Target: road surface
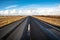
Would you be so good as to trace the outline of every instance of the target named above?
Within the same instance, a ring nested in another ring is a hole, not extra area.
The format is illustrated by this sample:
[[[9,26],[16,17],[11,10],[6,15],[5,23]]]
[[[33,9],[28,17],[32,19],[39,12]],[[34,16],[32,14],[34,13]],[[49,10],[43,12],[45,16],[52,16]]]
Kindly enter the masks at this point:
[[[5,26],[6,27],[0,28],[0,40],[60,40],[60,29],[57,28],[49,24],[44,22],[44,21],[36,19],[36,18],[29,16],[27,17],[15,22]]]

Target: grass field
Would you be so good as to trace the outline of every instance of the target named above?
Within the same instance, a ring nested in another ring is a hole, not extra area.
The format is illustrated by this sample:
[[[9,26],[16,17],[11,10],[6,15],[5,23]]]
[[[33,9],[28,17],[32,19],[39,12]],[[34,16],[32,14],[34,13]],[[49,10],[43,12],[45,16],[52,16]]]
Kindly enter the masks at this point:
[[[0,16],[0,27],[4,27],[3,26],[11,23],[21,19],[25,17],[26,16]]]
[[[44,21],[57,26],[60,26],[60,16],[32,16],[36,18]]]

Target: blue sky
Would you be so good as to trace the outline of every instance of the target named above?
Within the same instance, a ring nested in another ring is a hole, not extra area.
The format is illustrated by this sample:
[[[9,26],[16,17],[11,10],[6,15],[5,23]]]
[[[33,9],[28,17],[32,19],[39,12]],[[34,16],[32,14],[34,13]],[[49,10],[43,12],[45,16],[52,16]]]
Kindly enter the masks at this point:
[[[3,15],[60,15],[60,0],[0,0],[0,14]]]
[[[0,0],[0,10],[2,10],[6,7],[12,5],[18,5],[18,7],[27,6],[25,5],[30,5],[34,4],[39,5],[42,7],[52,7],[57,5],[58,4],[59,5],[60,4],[60,0]]]

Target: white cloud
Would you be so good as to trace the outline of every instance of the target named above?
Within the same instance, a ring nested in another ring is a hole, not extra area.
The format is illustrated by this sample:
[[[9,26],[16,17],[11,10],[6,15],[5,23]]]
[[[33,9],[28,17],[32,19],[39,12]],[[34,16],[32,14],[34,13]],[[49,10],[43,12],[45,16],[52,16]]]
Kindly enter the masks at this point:
[[[3,12],[1,9],[0,14],[1,15],[3,15],[4,10]]]
[[[18,9],[6,10],[2,11],[4,10],[0,11],[0,14],[4,15],[2,14],[7,15],[60,15],[60,5],[53,7],[41,7],[37,5],[27,5],[29,6],[25,6]],[[17,7],[15,6],[9,6],[11,7],[6,7],[8,8]]]
[[[11,6],[7,6],[5,9],[15,8],[19,5],[9,5]]]

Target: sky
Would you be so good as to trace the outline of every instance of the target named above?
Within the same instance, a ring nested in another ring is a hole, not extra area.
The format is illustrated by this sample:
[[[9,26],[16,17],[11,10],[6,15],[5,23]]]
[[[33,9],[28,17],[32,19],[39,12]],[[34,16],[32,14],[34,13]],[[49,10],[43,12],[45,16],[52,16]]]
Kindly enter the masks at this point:
[[[60,0],[0,0],[0,15],[60,15]]]

